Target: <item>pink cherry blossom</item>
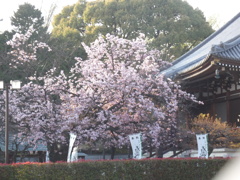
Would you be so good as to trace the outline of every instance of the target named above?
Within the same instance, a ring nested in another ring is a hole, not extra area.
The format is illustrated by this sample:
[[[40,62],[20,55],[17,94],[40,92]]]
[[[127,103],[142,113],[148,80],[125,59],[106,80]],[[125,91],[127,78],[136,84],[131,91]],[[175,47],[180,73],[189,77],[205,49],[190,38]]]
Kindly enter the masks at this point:
[[[10,95],[11,99],[10,103],[11,117],[12,122],[17,128],[17,137],[21,137],[23,142],[27,142],[35,145],[41,140],[51,144],[55,142],[68,143],[68,133],[73,132],[77,134],[76,144],[85,147],[99,148],[100,147],[105,148],[116,147],[121,148],[130,144],[128,136],[133,133],[137,133],[141,132],[143,136],[143,141],[147,147],[157,147],[172,144],[177,140],[176,134],[177,130],[177,114],[181,101],[189,101],[199,103],[192,95],[181,90],[181,87],[169,79],[165,79],[159,72],[171,64],[162,60],[159,51],[149,49],[143,35],[141,35],[134,40],[128,40],[107,34],[105,38],[101,36],[89,46],[83,44],[88,55],[88,59],[83,61],[80,57],[76,57],[76,65],[71,69],[69,77],[62,72],[57,76],[54,75],[55,69],[50,70],[44,77],[30,77],[31,81],[23,86],[20,91],[13,91]],[[35,60],[35,48],[33,48],[33,54],[29,55],[25,51],[15,50],[10,53],[17,58],[13,61],[24,61]],[[16,35],[13,41],[8,42],[14,48],[20,48],[21,44],[25,42],[28,36]],[[36,42],[36,47],[45,48],[45,44]]]

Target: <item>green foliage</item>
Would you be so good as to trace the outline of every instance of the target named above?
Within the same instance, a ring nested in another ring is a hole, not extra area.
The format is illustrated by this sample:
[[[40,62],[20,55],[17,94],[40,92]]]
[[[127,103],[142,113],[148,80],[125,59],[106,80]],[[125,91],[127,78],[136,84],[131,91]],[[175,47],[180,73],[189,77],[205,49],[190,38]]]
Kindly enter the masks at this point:
[[[140,15],[136,9],[138,4],[137,2],[123,1],[118,1],[112,0],[114,1],[95,1],[88,4],[84,13],[84,20],[89,24],[86,28],[86,33],[88,37],[88,41],[96,38],[100,34],[106,35],[107,33],[119,36],[123,38],[131,39],[136,38],[139,34],[140,27],[138,15]]]
[[[36,71],[38,75],[39,74],[44,74],[48,69],[53,67],[47,64],[52,61],[48,60],[49,54],[44,50],[38,50],[36,54],[39,61],[33,61],[23,66],[18,65],[18,68],[10,68],[10,64],[12,57],[8,53],[13,50],[11,47],[6,44],[6,42],[12,39],[13,35],[17,33],[22,34],[26,34],[30,27],[34,27],[34,32],[24,45],[22,43],[22,47],[27,53],[31,52],[31,48],[29,48],[29,45],[34,43],[37,39],[38,42],[47,42],[51,36],[47,33],[47,29],[44,25],[44,19],[42,16],[41,11],[37,9],[31,4],[26,3],[19,6],[19,8],[14,14],[11,18],[11,22],[14,27],[14,31],[10,32],[6,31],[2,34],[0,34],[0,79],[7,81],[15,79],[20,80],[23,82],[26,81],[26,77],[32,76]]]
[[[5,31],[1,34],[0,35],[0,53],[2,57],[4,53],[6,53],[9,48],[10,47],[6,45],[6,42],[10,40],[11,39],[12,39],[14,33],[13,32]]]
[[[73,59],[76,57],[80,57],[84,59],[86,58],[86,54],[81,44],[84,40],[85,36],[85,30],[86,24],[83,19],[83,14],[86,4],[86,0],[79,0],[75,5],[69,6],[64,7],[61,13],[55,16],[53,22],[53,29],[51,34],[51,38],[49,44],[51,48],[52,46],[53,52],[51,59],[52,65],[58,69],[64,71],[67,75],[69,70],[73,65],[76,61]]]
[[[213,31],[209,24],[206,21],[203,14],[200,10],[195,10],[186,2],[179,0],[167,0],[169,1],[161,0],[153,0],[149,3],[145,9],[141,6],[146,3],[146,0],[143,0],[143,2],[140,6],[146,13],[145,17],[142,18],[146,19],[142,22],[149,22],[141,24],[143,33],[148,35],[148,31],[145,29],[150,29],[152,33],[148,36],[152,41],[151,43],[153,47],[155,47],[163,51],[164,56],[163,59],[170,60],[180,56],[196,45],[212,33]]]
[[[178,57],[200,42],[210,34],[213,32],[213,31],[205,19],[202,12],[198,10],[194,10],[190,5],[180,0],[149,0],[120,0],[107,0],[103,1],[99,0],[88,2],[85,0],[80,0],[75,4],[64,7],[62,11],[54,17],[53,26],[50,41],[48,43],[53,50],[52,54],[46,58],[46,61],[43,61],[39,67],[44,67],[47,69],[54,67],[68,73],[69,69],[75,62],[74,57],[86,58],[86,54],[82,47],[82,42],[89,44],[95,40],[100,34],[104,36],[109,33],[127,39],[133,39],[139,36],[139,33],[144,33],[149,41],[149,43],[152,47],[162,51],[162,59],[170,61]]]
[[[45,68],[43,72],[52,68],[56,68],[56,72],[60,72],[62,69],[67,76],[68,73],[71,68],[76,62],[75,57],[80,57],[85,60],[87,56],[85,51],[81,44],[81,41],[77,41],[77,39],[71,38],[75,40],[71,40],[63,37],[55,37],[57,38],[52,37],[48,43],[48,44],[52,49],[52,51],[49,56],[47,53],[46,60],[42,62],[42,66],[46,67]],[[71,33],[67,35],[71,36]]]
[[[4,166],[0,166],[0,175],[0,179],[11,180],[16,180],[14,179],[23,180],[27,179],[50,180],[57,180],[61,179],[70,180],[76,179],[87,180],[116,180],[125,179],[148,180],[160,180],[158,179],[167,180],[171,179],[174,180],[210,180],[220,169],[227,161],[227,159],[157,159],[146,159],[144,160],[134,160],[112,161],[95,161],[72,163],[53,163],[39,164],[33,163],[19,164]]]
[[[105,35],[109,33],[115,35],[125,38],[130,39],[136,38],[140,33],[144,33],[149,40],[151,46],[162,51],[163,56],[162,59],[167,60],[171,60],[175,59],[189,50],[211,34],[213,31],[211,27],[207,22],[203,14],[200,10],[192,8],[187,2],[180,0],[111,0],[104,0],[106,1],[97,0],[86,3],[86,0],[82,0],[74,5],[65,7],[61,13],[55,17],[53,32],[54,37],[64,36],[68,31],[68,34],[75,33],[74,29],[79,32],[79,38],[86,43],[89,43],[95,40],[99,34]]]
[[[8,180],[11,180],[15,179],[15,176],[16,174],[14,166],[10,165],[4,165],[0,166],[0,179],[6,180],[10,179]]]
[[[25,34],[32,25],[35,30],[35,37],[38,36],[39,36],[43,33],[46,33],[47,28],[44,28],[44,19],[40,10],[34,8],[36,7],[28,3],[24,3],[24,4],[19,6],[19,8],[15,13],[14,11],[14,16],[11,17],[11,25],[14,27],[14,31],[19,32],[17,33]]]
[[[83,19],[83,13],[86,5],[86,1],[84,0],[78,0],[80,1],[71,6],[67,6],[63,8],[62,12],[54,17],[53,26],[52,37],[57,38],[64,38],[65,40],[72,41],[76,43],[79,41],[80,42],[83,40],[85,31],[86,24]]]

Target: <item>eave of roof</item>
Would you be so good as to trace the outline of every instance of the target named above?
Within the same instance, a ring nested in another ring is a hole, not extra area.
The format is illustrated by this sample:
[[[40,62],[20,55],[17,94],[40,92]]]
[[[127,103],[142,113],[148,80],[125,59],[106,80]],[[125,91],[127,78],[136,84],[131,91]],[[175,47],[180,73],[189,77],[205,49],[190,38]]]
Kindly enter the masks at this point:
[[[199,66],[201,67],[197,70],[199,71],[195,71],[186,76],[186,75],[182,77],[183,82],[185,80],[196,78],[199,79],[199,76],[206,76],[206,73],[209,71],[213,71],[212,69],[216,70],[215,69],[215,67],[214,69],[215,64],[211,62],[206,62],[204,66]],[[190,70],[189,72],[191,72]]]
[[[217,45],[223,42],[226,42],[230,40],[239,36],[240,34],[240,30],[239,32],[240,26],[240,13],[239,13],[221,28],[217,31],[215,32],[207,38],[194,48],[186,53],[182,56],[180,57],[172,63],[173,65],[161,73],[168,77],[172,78],[182,72],[197,66],[204,62],[211,53],[211,50],[213,45]]]

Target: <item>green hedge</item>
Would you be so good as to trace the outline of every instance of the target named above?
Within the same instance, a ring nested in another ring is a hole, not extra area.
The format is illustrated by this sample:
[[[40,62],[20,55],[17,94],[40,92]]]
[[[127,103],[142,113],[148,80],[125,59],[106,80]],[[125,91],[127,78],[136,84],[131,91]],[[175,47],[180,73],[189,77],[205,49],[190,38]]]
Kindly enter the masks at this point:
[[[7,180],[210,180],[228,160],[226,159],[206,159],[208,160],[200,159],[146,159],[142,160],[124,160],[102,161],[87,161],[71,163],[30,163],[6,165],[0,166],[0,179]]]

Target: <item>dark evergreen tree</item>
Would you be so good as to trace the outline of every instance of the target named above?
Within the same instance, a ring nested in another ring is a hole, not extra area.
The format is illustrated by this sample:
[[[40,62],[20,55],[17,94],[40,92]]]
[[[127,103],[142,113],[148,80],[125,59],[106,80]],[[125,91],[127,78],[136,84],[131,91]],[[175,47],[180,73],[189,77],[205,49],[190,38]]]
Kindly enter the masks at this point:
[[[129,39],[136,38],[140,33],[144,33],[149,40],[149,45],[162,51],[163,59],[171,61],[175,59],[196,45],[211,34],[213,30],[200,10],[192,8],[187,2],[180,0],[103,0],[97,0],[86,3],[84,0],[79,0],[79,2],[72,6],[65,7],[61,13],[55,17],[54,22],[53,35],[56,37],[72,34],[76,38],[80,39],[86,43],[89,43],[95,40],[100,34],[105,35],[108,33]]]
[[[23,34],[27,32],[30,27],[34,27],[33,28],[35,31],[35,36],[38,36],[39,39],[39,35],[44,34],[46,33],[47,29],[48,28],[44,27],[44,18],[42,15],[41,11],[35,8],[35,6],[28,3],[24,3],[24,4],[19,6],[19,8],[14,14],[11,18],[11,24],[14,28],[14,30],[15,32]]]
[[[115,0],[107,0],[105,1],[95,1],[89,3],[84,13],[86,22],[87,22],[86,33],[94,37],[94,38],[99,34],[104,34],[108,33],[121,36],[130,39],[135,38],[140,33],[145,34],[152,46],[162,51],[163,56],[162,59],[172,61],[189,50],[211,34],[213,30],[200,10],[192,8],[188,3],[181,0],[125,0],[121,1]]]
[[[10,46],[7,45],[7,41],[11,40],[14,35],[18,33],[19,34],[26,34],[29,29],[33,28],[34,32],[25,44],[27,45],[31,44],[32,45],[37,42],[41,42],[48,43],[50,36],[47,31],[47,27],[44,26],[44,19],[42,16],[41,11],[37,9],[31,4],[26,3],[19,6],[19,9],[15,12],[13,17],[11,17],[11,23],[14,28],[10,33],[10,31],[6,31],[0,35],[0,66],[1,64],[0,70],[1,70],[0,74],[0,78],[4,80],[11,79],[15,79],[23,81],[28,77],[36,73],[41,74],[45,73],[50,67],[46,65],[49,60],[48,58],[50,53],[44,50],[37,51],[38,61],[33,61],[25,65],[19,66],[16,68],[10,68],[11,56],[9,56],[9,52],[13,50]],[[25,46],[27,47],[23,47],[26,52],[31,51],[31,47]]]
[[[87,4],[86,0],[79,0],[76,4],[69,6],[64,7],[61,13],[60,13],[54,17],[53,25],[53,29],[51,35],[51,40],[50,45],[53,49],[53,53],[52,60],[54,63],[54,67],[60,70],[64,70],[66,74],[75,62],[76,62],[74,58],[77,57],[82,57],[83,59],[87,56],[82,46],[82,42],[84,42],[85,36],[86,23],[84,22],[83,15]]]

